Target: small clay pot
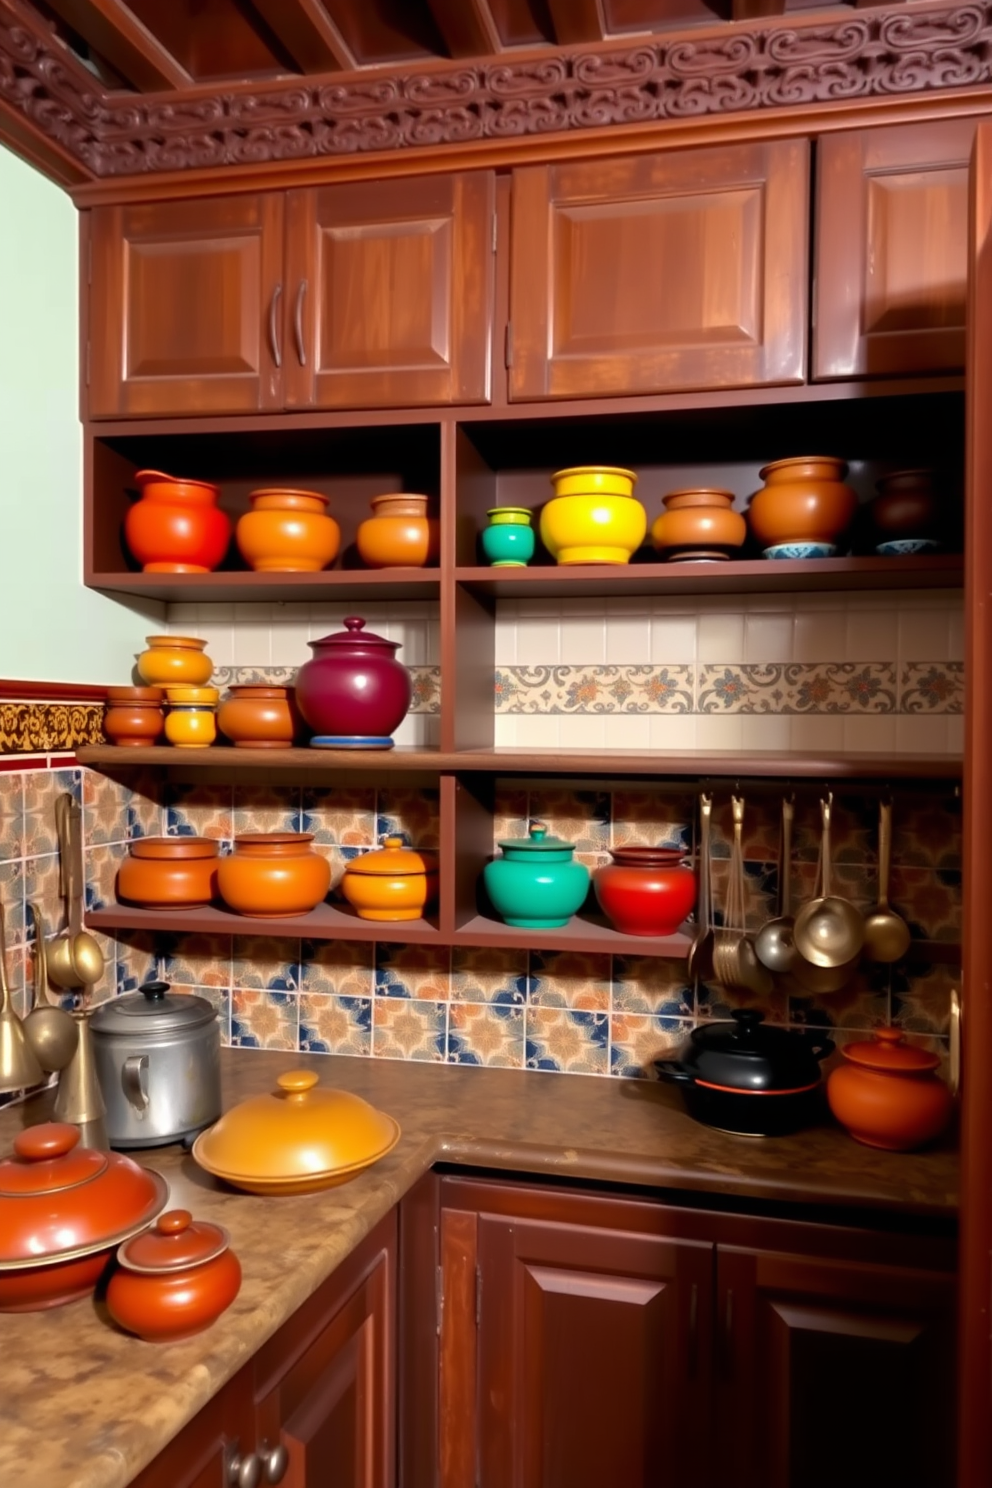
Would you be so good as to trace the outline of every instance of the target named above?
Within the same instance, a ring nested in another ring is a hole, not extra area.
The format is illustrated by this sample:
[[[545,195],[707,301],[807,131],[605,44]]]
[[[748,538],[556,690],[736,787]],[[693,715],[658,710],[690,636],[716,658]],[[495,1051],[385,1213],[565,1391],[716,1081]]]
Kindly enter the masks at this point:
[[[121,1246],[117,1253],[118,1265],[110,1280],[106,1298],[108,1311],[120,1327],[149,1342],[173,1342],[196,1335],[211,1326],[238,1296],[242,1278],[241,1265],[230,1247],[228,1232],[223,1227],[202,1221],[196,1222],[187,1210],[173,1209],[161,1215],[154,1227]]]
[[[437,854],[430,852],[422,852],[409,848],[399,834],[384,837],[382,848],[361,855],[348,863],[341,885],[342,894],[363,919],[377,921],[399,921],[420,919],[425,908],[437,897],[438,883]]]
[[[692,488],[673,491],[663,497],[664,512],[656,519],[651,529],[651,536],[655,547],[669,560],[702,561],[724,560],[745,541],[746,525],[743,515],[733,510],[734,492],[719,488]]]
[[[146,638],[147,650],[138,656],[136,668],[143,681],[153,687],[187,686],[194,687],[204,686],[209,682],[213,672],[213,662],[205,653],[206,641],[188,636],[151,636]]]
[[[117,874],[117,896],[119,900],[150,909],[187,909],[208,905],[217,897],[219,850],[216,840],[194,836],[179,837],[152,837],[136,839],[129,844],[129,855],[122,862]]]
[[[108,687],[106,708],[103,723],[103,730],[109,742],[117,747],[140,747],[154,744],[162,735],[164,728],[163,691],[156,687]]]
[[[218,708],[217,721],[221,732],[237,747],[254,749],[290,748],[301,722],[295,707],[293,688],[244,684],[231,686],[227,696]]]
[[[367,566],[377,568],[400,566],[421,567],[437,562],[439,551],[439,523],[427,515],[429,499],[426,495],[399,493],[381,495],[370,499],[374,515],[360,524],[356,536],[356,543],[360,557]]]
[[[218,885],[223,901],[236,913],[255,918],[272,919],[287,918],[309,913],[324,900],[330,887],[331,871],[329,862],[312,848],[312,833],[244,833],[234,838],[234,853],[219,860]]]
[[[865,1145],[892,1151],[912,1150],[939,1136],[949,1122],[954,1102],[947,1087],[934,1072],[940,1062],[937,1055],[906,1044],[901,1030],[889,1027],[876,1029],[871,1040],[846,1045],[841,1051],[846,1063],[832,1071],[827,1081],[827,1096],[832,1113],[854,1139]]]
[[[763,550],[784,543],[811,542],[835,544],[851,524],[858,507],[856,492],[843,482],[848,469],[845,461],[832,457],[798,457],[776,461],[762,468],[759,474],[766,485],[752,497],[747,513],[748,525]]]
[[[613,863],[596,869],[593,875],[594,888],[599,905],[617,930],[625,934],[640,936],[665,936],[675,934],[695,905],[697,886],[695,872],[685,864],[683,850],[631,845],[611,850]]]
[[[171,686],[166,688],[166,698],[169,710],[165,722],[165,734],[170,744],[178,748],[197,749],[211,746],[217,739],[217,722],[216,717],[219,692],[215,687]]]
[[[326,513],[328,498],[319,492],[274,488],[255,491],[249,495],[253,510],[239,518],[235,533],[237,544],[243,558],[255,571],[312,572],[322,570],[336,557],[340,544],[340,529],[338,523]]]
[[[869,513],[877,541],[927,538],[937,540],[940,536],[940,520],[932,470],[920,469],[893,472],[877,481],[878,496],[870,503]]]

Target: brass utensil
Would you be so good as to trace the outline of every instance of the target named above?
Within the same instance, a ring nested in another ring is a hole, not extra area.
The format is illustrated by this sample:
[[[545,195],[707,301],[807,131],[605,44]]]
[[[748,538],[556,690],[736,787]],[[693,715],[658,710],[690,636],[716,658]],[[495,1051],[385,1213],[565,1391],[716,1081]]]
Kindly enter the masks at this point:
[[[67,929],[48,946],[48,969],[51,980],[65,990],[74,990],[98,982],[104,971],[104,957],[97,941],[82,928],[83,875],[81,829],[81,809],[71,794],[65,793],[56,800],[56,822],[60,856],[60,890],[66,906]]]
[[[34,918],[36,932],[35,955],[34,1005],[24,1020],[24,1033],[42,1069],[51,1072],[63,1070],[73,1057],[78,1043],[78,1029],[71,1016],[60,1007],[51,1003],[47,992],[48,980],[44,922],[39,907],[33,903],[30,907]]]
[[[831,893],[831,864],[830,837],[832,798],[831,792],[821,803],[822,834],[821,839],[821,863],[822,885],[821,894],[801,908],[795,919],[794,943],[803,959],[816,967],[838,969],[859,956],[864,940],[864,920],[856,908],[845,899]]]
[[[792,799],[784,798],[782,804],[781,850],[779,884],[779,915],[766,922],[755,938],[754,947],[757,958],[771,972],[779,974],[791,971],[799,956],[793,937],[794,921],[791,912],[791,883],[792,831],[794,816],[794,804]]]
[[[729,876],[724,929],[715,932],[714,953],[714,966],[717,977],[724,985],[766,996],[772,989],[772,980],[768,971],[757,959],[752,942],[746,933],[745,886],[743,862],[742,838],[745,803],[743,797],[732,797],[734,833]]]
[[[80,1127],[79,1146],[101,1150],[110,1150],[106,1125],[106,1110],[96,1070],[90,1025],[90,1009],[81,1009],[70,1015],[77,1028],[77,1047],[71,1059],[60,1076],[54,1108],[54,1118]]]
[[[0,1091],[22,1090],[43,1083],[44,1073],[26,1037],[22,1023],[12,1006],[7,971],[7,958],[3,907],[0,903]]]
[[[888,900],[892,835],[892,803],[881,800],[879,832],[879,894],[876,909],[864,922],[864,954],[872,961],[883,963],[895,962],[905,955],[911,943],[910,931],[904,919],[890,907]]]
[[[689,977],[704,980],[713,973],[713,944],[711,866],[710,859],[711,835],[712,796],[702,794],[700,800],[699,893],[697,908],[697,930],[687,957],[687,972]]]

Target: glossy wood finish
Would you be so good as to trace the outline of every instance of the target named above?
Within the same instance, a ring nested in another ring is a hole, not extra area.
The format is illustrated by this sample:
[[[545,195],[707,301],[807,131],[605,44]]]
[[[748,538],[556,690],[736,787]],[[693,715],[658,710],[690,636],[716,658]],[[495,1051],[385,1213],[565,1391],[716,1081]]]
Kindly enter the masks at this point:
[[[193,202],[99,209],[92,214],[90,308],[88,354],[88,406],[91,417],[256,411],[280,406],[282,342],[278,311],[282,287],[283,200],[277,193]]]
[[[255,1427],[252,1397],[252,1367],[248,1364],[210,1402],[133,1481],[133,1488],[231,1488],[230,1470],[233,1464],[254,1450]]]
[[[964,362],[967,268],[968,161],[976,127],[973,119],[836,134],[819,142],[816,215],[813,377],[820,378],[888,375],[961,368]]]
[[[493,275],[491,243],[495,178],[488,172],[290,192],[287,205],[287,338],[286,402],[289,407],[369,407],[483,402],[489,396],[489,353],[492,330]]]
[[[809,144],[800,140],[519,169],[514,176],[509,362],[512,399],[618,395],[678,388],[744,386],[802,381],[805,367],[806,280]]]
[[[187,87],[194,81],[189,73],[158,38],[152,34],[135,13],[137,7],[124,5],[123,0],[52,0],[51,9],[119,74],[140,91],[154,92]]]
[[[440,1256],[439,1176],[433,1171],[427,1172],[401,1200],[399,1208],[399,1255],[397,1381],[398,1412],[397,1447],[398,1488],[417,1488],[434,1483],[439,1455],[438,1396]]]

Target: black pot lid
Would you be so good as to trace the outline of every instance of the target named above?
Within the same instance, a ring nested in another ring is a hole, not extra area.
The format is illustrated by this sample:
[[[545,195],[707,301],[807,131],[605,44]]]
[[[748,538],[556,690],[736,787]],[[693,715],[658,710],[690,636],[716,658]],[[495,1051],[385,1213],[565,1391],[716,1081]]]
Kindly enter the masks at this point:
[[[700,1026],[693,1031],[681,1061],[683,1067],[698,1083],[715,1088],[746,1093],[783,1093],[808,1089],[820,1081],[819,1060],[834,1047],[826,1037],[819,1039],[778,1028],[764,1026],[764,1013],[754,1009],[739,1009],[732,1014],[733,1021]]]

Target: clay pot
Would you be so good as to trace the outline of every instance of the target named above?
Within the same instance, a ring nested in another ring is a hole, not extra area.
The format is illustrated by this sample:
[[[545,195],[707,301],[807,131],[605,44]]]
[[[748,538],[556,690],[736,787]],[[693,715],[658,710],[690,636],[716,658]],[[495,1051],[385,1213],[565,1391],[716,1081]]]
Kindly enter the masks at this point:
[[[877,542],[903,539],[937,539],[940,535],[940,520],[932,470],[920,469],[893,472],[877,481],[878,496],[870,503],[869,512]]]
[[[217,721],[221,731],[237,747],[255,749],[287,748],[292,746],[299,722],[292,688],[244,684],[231,686],[217,713]]]
[[[437,897],[438,885],[437,854],[410,849],[399,834],[384,837],[382,848],[361,855],[347,864],[341,887],[344,898],[355,908],[360,918],[377,921],[399,921],[421,919],[424,909]]]
[[[116,1246],[143,1229],[165,1208],[169,1188],[161,1177],[124,1156],[79,1146],[79,1128],[63,1123],[46,1123],[25,1129],[14,1139],[14,1156],[0,1162],[0,1312],[22,1312],[63,1305],[92,1292]]]
[[[391,748],[392,734],[406,716],[413,695],[409,672],[394,658],[400,644],[364,631],[365,621],[358,617],[345,618],[346,630],[309,643],[315,657],[301,667],[296,679],[296,700],[301,715],[314,733],[311,746],[334,748]]]
[[[129,853],[118,870],[116,891],[118,899],[149,909],[188,909],[210,904],[218,895],[217,871],[219,859],[218,843],[210,838],[194,837],[152,837],[136,839],[129,844]]]
[[[557,928],[565,926],[585,901],[589,885],[589,871],[583,864],[574,862],[575,845],[547,834],[546,823],[531,821],[528,838],[508,839],[498,841],[502,856],[486,863],[483,873],[485,888],[494,907],[507,924],[524,928]]]
[[[488,524],[481,534],[481,545],[485,556],[492,566],[526,566],[534,554],[536,542],[530,509],[508,507],[491,509],[487,512]]]
[[[312,833],[244,833],[234,838],[234,853],[219,860],[218,884],[221,897],[232,910],[245,916],[268,919],[288,918],[309,913],[324,900],[330,887],[331,871],[328,860],[312,849]]]
[[[697,889],[696,874],[683,862],[684,856],[682,849],[653,848],[648,846],[628,846],[611,850],[612,864],[597,868],[593,874],[594,888],[599,905],[617,930],[625,934],[641,936],[667,936],[676,932],[694,907]]]
[[[163,692],[158,687],[108,687],[106,708],[103,723],[103,730],[110,743],[119,747],[139,747],[154,744],[164,730]]]
[[[161,1215],[154,1227],[122,1245],[117,1252],[118,1266],[110,1280],[106,1300],[109,1313],[122,1328],[149,1342],[172,1342],[190,1337],[210,1327],[237,1297],[242,1277],[240,1262],[229,1247],[229,1234],[223,1227],[202,1221],[194,1222],[188,1210],[174,1209]]]
[[[231,533],[231,519],[216,505],[220,488],[207,482],[177,479],[156,471],[142,470],[134,476],[141,493],[139,500],[127,511],[124,527],[127,547],[146,572],[177,573],[205,573],[213,570],[225,558]]]
[[[776,461],[762,468],[760,474],[765,486],[752,497],[747,513],[748,525],[762,549],[780,544],[810,541],[828,544],[835,544],[851,524],[858,506],[856,493],[843,482],[848,469],[844,461],[831,457],[798,457]]]
[[[217,736],[216,716],[219,693],[215,687],[166,687],[166,697],[169,709],[165,722],[165,734],[170,744],[179,748],[204,748],[214,744]]]
[[[338,554],[340,543],[339,523],[325,513],[329,498],[318,492],[273,488],[254,491],[249,495],[253,510],[239,518],[235,534],[239,552],[252,569],[258,571],[313,572],[325,568]]]
[[[556,494],[542,509],[539,528],[542,542],[559,565],[596,564],[626,564],[643,541],[647,528],[647,517],[643,505],[631,495],[637,477],[634,472],[614,467],[575,467],[555,473],[551,478]]]
[[[845,1064],[833,1070],[827,1081],[827,1096],[832,1113],[855,1140],[872,1147],[896,1151],[912,1150],[937,1137],[948,1124],[954,1102],[946,1085],[933,1073],[940,1063],[938,1056],[905,1044],[904,1035],[897,1028],[878,1028],[870,1041],[852,1043],[841,1049]]]
[[[439,551],[439,523],[427,515],[429,499],[426,495],[399,493],[373,497],[370,502],[374,515],[360,524],[356,536],[356,543],[361,560],[369,567],[378,568],[401,566],[420,567],[437,563]]]
[[[188,686],[197,687],[207,684],[213,673],[213,663],[205,653],[206,641],[187,636],[150,636],[145,638],[148,649],[137,658],[136,668],[143,681],[154,687]]]
[[[726,560],[729,556],[729,550],[740,548],[746,538],[746,524],[742,515],[732,509],[735,494],[720,488],[693,488],[673,491],[663,497],[664,512],[656,519],[651,529],[651,536],[655,547],[669,560]]]

